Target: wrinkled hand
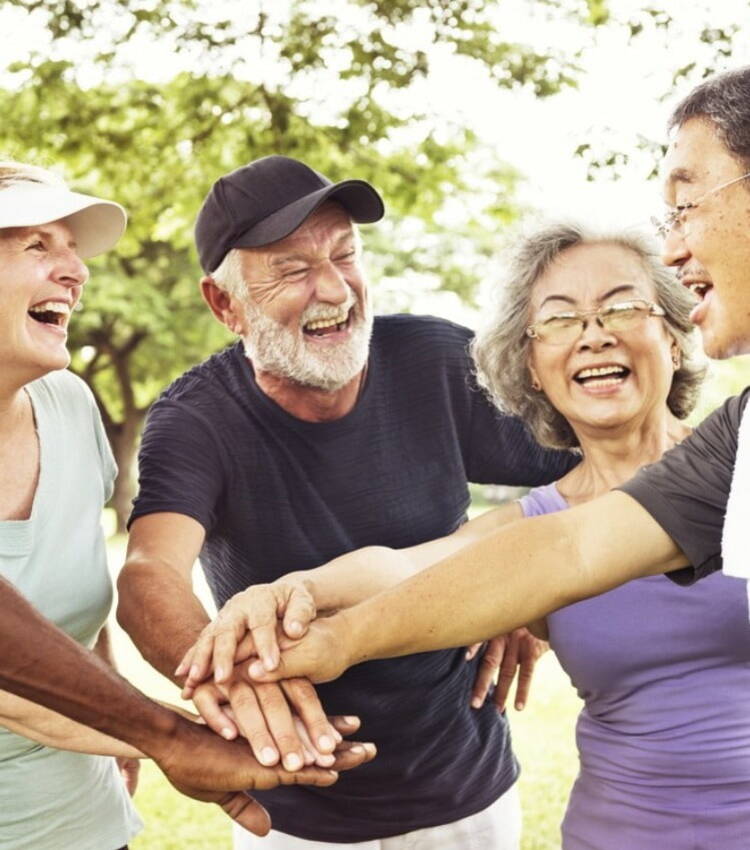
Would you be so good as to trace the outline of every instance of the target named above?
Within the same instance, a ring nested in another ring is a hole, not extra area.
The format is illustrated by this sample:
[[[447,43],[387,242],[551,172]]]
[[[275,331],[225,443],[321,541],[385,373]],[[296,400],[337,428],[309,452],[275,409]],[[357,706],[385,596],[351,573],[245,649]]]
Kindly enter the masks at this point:
[[[240,734],[246,738],[255,756],[262,765],[271,766],[281,762],[288,771],[295,771],[313,762],[323,767],[330,767],[334,760],[333,752],[337,744],[341,742],[341,735],[327,718],[313,686],[307,679],[296,677],[277,683],[260,684],[251,680],[247,673],[247,664],[241,663],[233,667],[230,680],[222,684],[204,682],[195,689],[193,701],[195,706],[210,728],[229,741]]]
[[[195,799],[216,803],[241,826],[258,835],[265,835],[270,828],[270,819],[266,810],[242,789],[263,790],[281,785],[302,784],[325,786],[333,784],[338,778],[337,771],[350,769],[372,759],[376,753],[374,745],[342,741],[336,749],[332,770],[309,765],[296,772],[288,772],[279,766],[267,767],[260,765],[243,741],[224,741],[203,726],[187,722],[181,722],[174,740],[166,753],[155,757],[159,766],[173,785],[181,792]],[[358,724],[342,721],[336,723],[344,733],[354,731]]]
[[[132,798],[137,788],[141,764],[141,760],[136,758],[120,757],[116,757],[117,766],[124,783],[127,792]]]
[[[215,620],[206,626],[193,646],[188,650],[175,671],[176,677],[187,674],[182,697],[189,700],[196,685],[207,678],[212,672],[217,683],[229,681],[234,664],[257,653],[268,670],[273,670],[278,663],[280,652],[277,636],[277,626],[279,620],[282,633],[293,639],[299,639],[304,635],[310,622],[315,619],[317,612],[313,597],[302,580],[281,579],[273,583],[255,585],[232,597],[220,610]]]
[[[304,637],[300,640],[282,646],[281,658],[275,669],[269,671],[260,659],[252,660],[248,667],[249,677],[256,682],[271,682],[293,677],[304,676],[316,683],[329,681],[341,675],[353,662],[350,656],[346,637],[349,632],[347,624],[348,611],[344,610],[330,617],[319,618],[310,624]]]
[[[508,634],[494,638],[485,644],[484,652],[479,664],[471,696],[471,705],[475,708],[481,707],[493,682],[497,682],[492,698],[499,711],[504,711],[512,683],[517,673],[517,679],[514,708],[519,711],[524,708],[528,700],[531,681],[536,662],[549,647],[547,642],[537,639],[525,628],[519,628]],[[473,658],[480,645],[473,645],[467,652],[467,659]]]

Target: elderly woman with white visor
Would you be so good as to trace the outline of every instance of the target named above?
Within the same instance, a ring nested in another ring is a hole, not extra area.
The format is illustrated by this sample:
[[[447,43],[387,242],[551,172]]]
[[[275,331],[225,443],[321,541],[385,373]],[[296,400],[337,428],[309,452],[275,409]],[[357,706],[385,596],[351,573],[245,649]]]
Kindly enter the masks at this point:
[[[64,368],[70,363],[66,344],[68,323],[89,275],[83,260],[112,248],[124,231],[127,217],[120,205],[69,191],[53,174],[39,168],[11,162],[0,164],[0,533],[0,573],[16,586],[46,617],[83,644],[107,653],[107,635],[103,628],[111,603],[112,593],[100,523],[102,506],[111,493],[116,469],[94,400],[84,383]],[[142,826],[113,758],[134,759],[139,753],[126,745],[5,692],[0,692],[0,783],[0,848],[58,850],[69,847],[115,850],[124,846]]]

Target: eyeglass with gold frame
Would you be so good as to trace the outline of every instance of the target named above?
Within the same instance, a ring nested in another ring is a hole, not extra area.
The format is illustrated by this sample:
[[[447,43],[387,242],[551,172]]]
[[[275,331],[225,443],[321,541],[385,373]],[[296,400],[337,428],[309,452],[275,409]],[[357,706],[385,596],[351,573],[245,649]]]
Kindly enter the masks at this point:
[[[589,319],[594,317],[600,327],[610,332],[616,332],[629,330],[650,316],[662,317],[666,315],[664,309],[658,304],[641,299],[631,299],[606,305],[595,309],[584,311],[573,310],[550,315],[527,326],[525,332],[527,336],[540,342],[556,345],[570,343],[576,340],[583,332]]]

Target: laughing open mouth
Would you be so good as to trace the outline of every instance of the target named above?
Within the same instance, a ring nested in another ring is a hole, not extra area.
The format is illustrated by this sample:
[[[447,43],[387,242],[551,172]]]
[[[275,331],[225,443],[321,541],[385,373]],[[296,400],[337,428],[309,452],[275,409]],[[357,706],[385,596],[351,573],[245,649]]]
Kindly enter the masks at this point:
[[[351,315],[351,310],[346,311],[340,311],[325,317],[319,317],[307,323],[303,326],[303,332],[308,335],[317,336],[325,336],[336,332],[345,330],[349,323]]]
[[[42,324],[53,325],[59,327],[64,327],[70,314],[70,306],[64,303],[55,301],[48,301],[34,305],[27,311],[29,316],[36,321]]]
[[[686,285],[686,288],[696,297],[698,301],[702,301],[713,286],[711,283],[700,281],[701,282],[695,281]]]
[[[596,387],[613,386],[620,384],[626,380],[630,373],[629,369],[623,366],[612,364],[599,367],[595,367],[585,368],[576,373],[573,378],[579,385]]]

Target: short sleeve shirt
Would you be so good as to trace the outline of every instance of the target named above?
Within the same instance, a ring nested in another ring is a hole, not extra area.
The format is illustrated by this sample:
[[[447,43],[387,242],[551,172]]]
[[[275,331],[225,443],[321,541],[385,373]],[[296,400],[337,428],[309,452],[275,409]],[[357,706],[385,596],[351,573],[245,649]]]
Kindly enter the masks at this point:
[[[688,438],[665,454],[660,461],[644,468],[631,480],[619,488],[640,503],[677,544],[693,566],[669,573],[670,579],[688,584],[721,568],[721,548],[722,532],[734,469],[739,429],[750,388],[729,399],[706,419]]]
[[[368,545],[407,547],[450,533],[463,522],[470,499],[466,481],[532,485],[557,478],[574,462],[568,453],[541,450],[520,421],[499,413],[474,386],[467,349],[471,332],[452,323],[429,317],[394,315],[375,319],[366,383],[354,410],[333,422],[305,422],[290,415],[261,391],[240,343],[220,353],[178,379],[151,408],[139,458],[140,488],[131,520],[152,512],[176,512],[195,518],[207,531],[200,560],[217,604],[254,583],[272,581],[289,571],[315,567],[345,552]],[[361,738],[377,742],[378,759],[344,775],[332,788],[286,788],[258,793],[278,830],[311,840],[348,843],[383,838],[460,819],[487,807],[514,782],[517,774],[506,723],[489,701],[478,711],[468,704],[477,662],[467,663],[461,649],[362,663],[318,690],[329,713],[356,714],[362,718]]]

